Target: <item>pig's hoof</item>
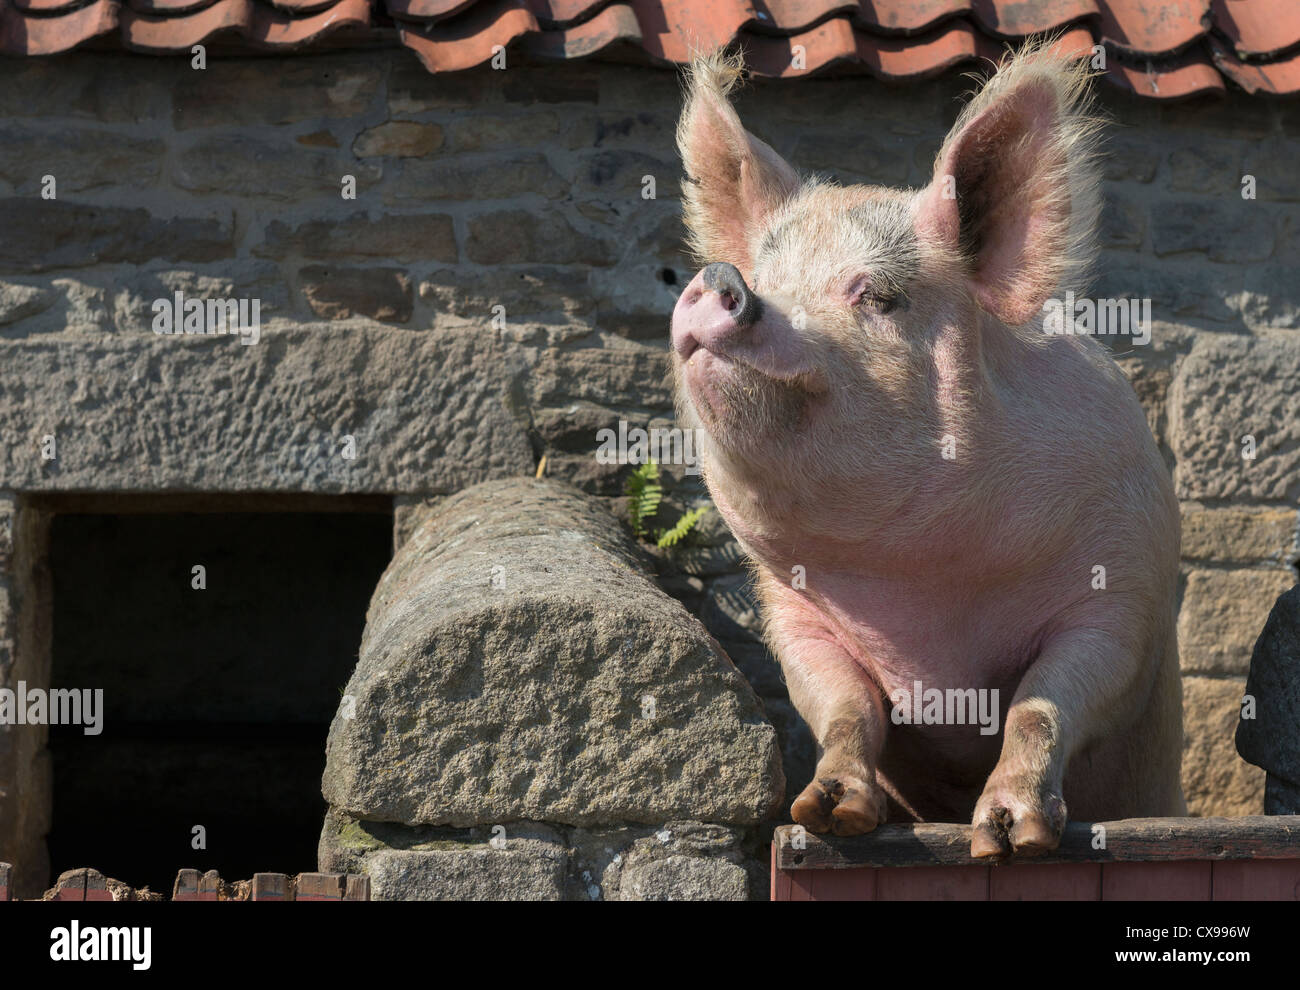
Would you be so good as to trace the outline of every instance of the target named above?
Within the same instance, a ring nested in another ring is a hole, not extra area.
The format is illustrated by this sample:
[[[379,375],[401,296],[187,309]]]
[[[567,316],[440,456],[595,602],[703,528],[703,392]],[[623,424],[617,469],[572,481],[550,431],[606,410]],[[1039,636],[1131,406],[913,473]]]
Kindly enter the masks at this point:
[[[1005,858],[1013,854],[1023,857],[1039,855],[1057,848],[1065,825],[1066,809],[1062,798],[1051,794],[1040,806],[1018,802],[980,799],[973,823],[971,846],[971,858]]]
[[[832,832],[841,836],[859,835],[871,831],[884,820],[886,809],[884,794],[875,786],[857,777],[847,776],[815,778],[793,803],[791,812],[795,822],[816,833]]]

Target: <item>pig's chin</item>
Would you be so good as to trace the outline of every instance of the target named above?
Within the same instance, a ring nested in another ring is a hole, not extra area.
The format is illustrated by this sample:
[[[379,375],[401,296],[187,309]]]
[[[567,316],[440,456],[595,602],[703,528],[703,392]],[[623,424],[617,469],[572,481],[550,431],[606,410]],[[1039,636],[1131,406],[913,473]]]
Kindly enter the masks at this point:
[[[737,453],[768,446],[783,436],[794,436],[806,423],[814,393],[800,381],[779,379],[764,373],[741,361],[700,349],[681,368],[693,405],[703,424],[715,441]]]

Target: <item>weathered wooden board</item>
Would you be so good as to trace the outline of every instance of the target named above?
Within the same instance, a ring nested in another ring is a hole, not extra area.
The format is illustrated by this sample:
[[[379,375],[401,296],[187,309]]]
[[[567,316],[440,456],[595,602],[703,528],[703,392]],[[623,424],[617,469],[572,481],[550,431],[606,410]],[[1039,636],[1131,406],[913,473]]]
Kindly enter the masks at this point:
[[[876,869],[876,901],[922,900],[927,901],[988,901],[990,886],[990,868],[986,866],[920,866],[910,869]]]
[[[1188,860],[1184,861],[1119,862],[1102,864],[1102,901],[1208,901],[1212,899],[1212,862]]]
[[[295,886],[296,901],[340,901],[344,898],[346,879],[344,874],[303,873],[298,875]]]
[[[197,869],[183,869],[179,871],[173,887],[172,900],[187,902],[199,900],[202,875]]]
[[[287,875],[276,873],[256,873],[253,878],[251,900],[256,901],[290,901],[294,899],[291,881]]]
[[[1213,900],[1218,901],[1300,901],[1300,857],[1295,860],[1235,860],[1212,863]]]
[[[1168,818],[1136,819],[1092,824],[1079,822],[1068,824],[1059,849],[1033,859],[1034,863],[1088,863],[1200,860],[1300,859],[1300,816],[1249,816],[1237,818]],[[864,836],[846,838],[805,833],[801,836],[803,848],[796,848],[793,826],[780,826],[775,831],[776,862],[781,870],[808,871],[876,867],[967,866],[980,865],[969,857],[970,829],[968,825],[928,823],[885,825]]]
[[[1101,899],[1102,863],[1036,863],[1032,864],[1006,864],[990,869],[990,901],[1096,901]]]
[[[218,872],[214,870],[208,870],[200,879],[198,897],[198,901],[218,901],[222,882]]]

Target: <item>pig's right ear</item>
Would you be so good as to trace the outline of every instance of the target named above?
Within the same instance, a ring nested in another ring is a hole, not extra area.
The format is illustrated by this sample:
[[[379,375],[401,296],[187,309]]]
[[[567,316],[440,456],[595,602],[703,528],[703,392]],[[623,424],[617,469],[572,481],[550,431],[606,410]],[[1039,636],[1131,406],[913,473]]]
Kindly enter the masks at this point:
[[[918,200],[916,224],[919,235],[962,257],[979,306],[1008,325],[1029,323],[1055,291],[1076,287],[1095,250],[1094,237],[1100,205],[1099,178],[1095,148],[1099,122],[1089,114],[1088,73],[1086,62],[1069,62],[1040,47],[1030,48],[1006,62],[961,114],[940,150],[933,179]]]
[[[694,58],[689,71],[687,100],[677,128],[677,144],[687,173],[682,192],[689,247],[701,263],[723,261],[732,263],[747,276],[752,269],[749,241],[768,213],[796,191],[799,183],[796,173],[771,147],[745,130],[727,97],[740,78],[741,60],[718,51]]]

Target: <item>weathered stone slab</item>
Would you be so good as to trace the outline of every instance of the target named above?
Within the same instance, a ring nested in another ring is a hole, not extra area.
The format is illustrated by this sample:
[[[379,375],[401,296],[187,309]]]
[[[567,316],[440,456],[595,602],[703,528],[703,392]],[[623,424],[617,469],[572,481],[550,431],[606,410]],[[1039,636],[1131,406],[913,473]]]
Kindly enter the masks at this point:
[[[38,272],[61,268],[87,267],[103,263],[142,263],[156,258],[179,261],[211,261],[231,257],[234,252],[234,219],[228,209],[204,216],[161,217],[143,209],[17,197],[0,200],[0,214],[5,217],[6,236],[0,239],[0,272]]]
[[[378,893],[375,900],[548,900],[591,901],[767,899],[766,866],[753,857],[756,847],[751,829],[679,819],[659,825],[634,825],[585,829],[526,822],[462,829],[360,821],[332,810],[326,816],[319,847],[321,870],[369,875]]]
[[[316,118],[356,118],[373,102],[382,83],[383,68],[368,54],[341,54],[328,59],[289,60],[275,69],[274,84],[269,84],[265,60],[251,57],[210,59],[203,72],[178,70],[172,86],[173,124],[177,130],[200,127],[284,124]]]
[[[432,153],[442,147],[444,140],[442,128],[435,124],[401,121],[388,121],[364,131],[357,136],[351,149],[358,158],[381,157],[421,157]]]
[[[281,140],[260,140],[245,134],[239,137],[239,155],[230,154],[230,136],[222,134],[204,138],[174,155],[171,178],[179,188],[198,193],[216,193],[300,203],[315,197],[334,199],[339,197],[343,176],[352,175],[359,190],[368,189],[382,177],[382,169],[375,164],[358,162],[352,155]]]
[[[747,876],[744,867],[720,860],[675,855],[659,859],[649,859],[629,866],[623,871],[619,900],[661,901],[691,900],[696,901],[726,901],[747,899]]]
[[[482,265],[518,264],[573,264],[589,266],[609,266],[617,259],[617,248],[609,238],[582,233],[572,225],[564,211],[510,209],[480,214],[469,219],[465,254],[469,260]]]
[[[0,181],[7,183],[17,192],[38,196],[45,185],[45,176],[53,177],[58,194],[118,184],[125,175],[137,186],[153,185],[160,177],[167,148],[162,141],[128,136],[119,131],[63,126],[54,131],[9,123],[0,130]]]
[[[1182,540],[1181,553],[1184,559],[1223,563],[1233,562],[1254,563],[1265,561],[1284,563],[1295,553],[1300,516],[1295,509],[1279,509],[1259,507],[1238,507],[1206,508],[1186,503],[1182,508]]]
[[[659,826],[593,830],[571,829],[569,835],[575,884],[570,889],[570,899],[616,901],[659,900],[728,900],[765,899],[767,893],[763,866],[747,856],[754,848],[746,845],[746,831],[716,824],[677,820]]]
[[[276,219],[267,224],[263,242],[254,246],[253,251],[259,256],[277,258],[294,252],[311,259],[329,259],[359,256],[381,258],[388,262],[399,260],[433,260],[450,263],[457,261],[458,251],[451,217],[445,214],[390,214],[372,218],[363,211],[336,218],[312,218],[295,225]]]
[[[437,493],[490,478],[532,472],[535,463],[514,394],[512,362],[499,343],[469,330],[413,333],[379,328],[336,328],[325,324],[284,331],[263,331],[260,341],[247,346],[232,336],[145,335],[88,341],[63,337],[0,341],[0,488],[105,491],[191,490]],[[55,437],[54,460],[42,459],[41,437]]]
[[[5,282],[0,282],[0,325],[6,325],[43,312],[54,303],[55,294],[49,290],[38,286]]]
[[[1182,780],[1189,813],[1199,817],[1259,815],[1263,808],[1264,772],[1241,759],[1234,750],[1232,739],[1240,718],[1245,678],[1221,679],[1186,675],[1183,679],[1184,737]]]
[[[1281,569],[1198,570],[1190,570],[1179,613],[1178,628],[1181,666],[1184,673],[1245,675],[1249,667],[1251,652],[1273,601],[1294,582],[1290,571]]]
[[[431,509],[382,576],[372,600],[357,667],[329,733],[322,793],[334,808],[358,818],[410,824],[477,825],[524,819],[574,825],[660,822],[678,817],[743,824],[760,822],[779,800],[784,785],[776,737],[750,687],[700,624],[647,578],[638,550],[600,500],[561,485],[516,479],[485,484],[452,496]]]
[[[563,900],[569,853],[558,832],[532,825],[521,835],[506,835],[499,838],[465,842],[443,841],[424,848],[378,850],[365,859],[365,868],[372,881],[372,900],[439,901]]]
[[[348,319],[354,317],[365,317],[382,321],[408,322],[411,316],[413,304],[411,282],[403,269],[386,267],[359,269],[314,265],[300,269],[299,276],[308,305],[317,316],[328,319]]]
[[[1300,494],[1300,339],[1230,339],[1201,337],[1182,363],[1175,381],[1171,401],[1171,444],[1178,461],[1174,479],[1179,497],[1189,499],[1213,498],[1296,499]],[[1249,451],[1245,436],[1254,437],[1254,458],[1242,456]]]

